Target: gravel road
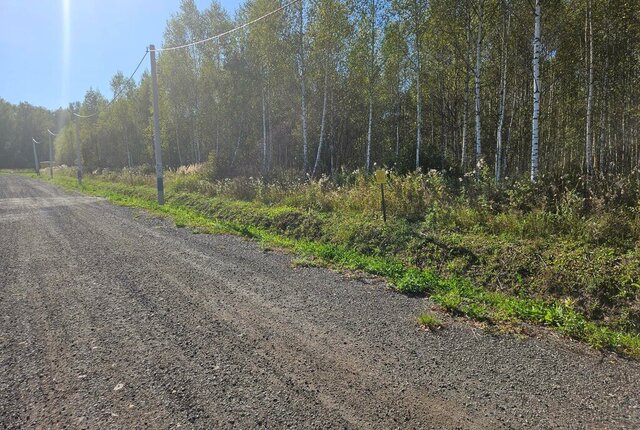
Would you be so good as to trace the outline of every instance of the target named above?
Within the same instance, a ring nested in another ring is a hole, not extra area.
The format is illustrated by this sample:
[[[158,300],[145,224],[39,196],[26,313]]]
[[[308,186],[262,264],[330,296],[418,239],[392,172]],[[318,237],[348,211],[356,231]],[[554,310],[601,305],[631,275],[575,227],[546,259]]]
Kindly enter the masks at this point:
[[[200,235],[134,209],[116,207],[103,200],[65,192],[46,183],[23,177],[0,176],[0,428],[409,428],[430,429],[567,428],[640,428],[640,364],[597,352],[552,334],[525,338],[487,333],[464,322],[447,319],[446,328],[432,333],[419,329],[414,319],[431,305],[427,299],[399,295],[377,280],[315,268],[294,267],[291,256],[233,236]]]

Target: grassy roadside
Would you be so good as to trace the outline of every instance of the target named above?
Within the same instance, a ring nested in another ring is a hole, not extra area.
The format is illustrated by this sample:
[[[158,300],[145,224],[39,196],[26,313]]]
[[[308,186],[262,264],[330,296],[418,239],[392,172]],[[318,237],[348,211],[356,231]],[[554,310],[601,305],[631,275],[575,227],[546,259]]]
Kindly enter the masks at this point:
[[[296,210],[289,208],[266,208],[261,205],[190,193],[168,191],[165,206],[155,204],[155,189],[148,185],[129,185],[102,180],[94,177],[86,177],[81,189],[72,177],[58,176],[52,182],[68,189],[106,198],[118,205],[143,208],[159,215],[171,217],[177,225],[194,228],[209,233],[233,233],[256,239],[270,246],[286,248],[306,258],[312,258],[317,263],[343,269],[360,270],[386,278],[399,292],[411,294],[428,294],[434,302],[453,314],[460,315],[491,325],[515,324],[525,322],[548,327],[562,334],[585,342],[595,348],[614,351],[624,356],[640,359],[640,336],[634,333],[606,326],[587,319],[570,300],[546,300],[516,296],[478,287],[470,279],[460,276],[443,276],[431,270],[414,267],[392,256],[370,255],[339,243],[328,243],[317,240],[307,240],[301,231],[316,228],[308,218],[298,219]]]

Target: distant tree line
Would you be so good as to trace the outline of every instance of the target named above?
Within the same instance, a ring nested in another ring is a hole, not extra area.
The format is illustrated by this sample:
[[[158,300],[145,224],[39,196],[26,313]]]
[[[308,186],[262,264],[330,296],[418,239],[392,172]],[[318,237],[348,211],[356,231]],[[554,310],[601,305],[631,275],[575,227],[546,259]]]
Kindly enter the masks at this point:
[[[375,163],[405,171],[417,168],[446,170],[457,176],[484,169],[498,180],[542,175],[637,174],[640,160],[640,0],[301,0],[283,11],[220,40],[158,54],[163,158],[168,166],[202,162],[212,155],[225,174],[264,174],[277,169],[294,169],[315,175],[335,173],[341,169],[371,169]],[[111,81],[112,90],[122,95],[107,107],[108,100],[92,88],[73,108],[85,116],[98,112],[93,118],[78,119],[83,160],[87,168],[136,166],[153,162],[150,77],[147,72],[136,82],[128,81],[121,71]],[[256,18],[285,4],[277,0],[247,0],[233,18],[215,1],[201,12],[192,0],[183,0],[177,13],[167,23],[162,46],[176,46],[209,37]],[[31,134],[39,134],[65,115],[26,105],[13,106],[3,102],[0,106],[0,165],[29,166]],[[74,165],[73,129],[66,125],[55,141],[57,161]]]

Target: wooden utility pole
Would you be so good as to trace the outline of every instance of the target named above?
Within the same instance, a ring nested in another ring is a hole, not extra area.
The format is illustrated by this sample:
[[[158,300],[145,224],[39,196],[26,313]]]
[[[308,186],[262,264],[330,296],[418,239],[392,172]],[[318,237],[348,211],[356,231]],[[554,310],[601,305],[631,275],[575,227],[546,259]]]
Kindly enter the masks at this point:
[[[158,204],[163,205],[164,203],[163,167],[160,139],[159,106],[159,101],[157,79],[156,61],[155,52],[155,47],[152,43],[149,47],[151,67],[153,94],[153,109],[154,131],[154,147],[156,166],[157,188]]]
[[[74,118],[74,136],[76,152],[77,179],[80,186],[82,183],[82,179],[83,173],[81,159],[81,153],[79,135],[79,129],[78,122],[77,118]]]
[[[53,178],[53,170],[52,168],[53,158],[52,140],[52,136],[56,135],[48,129],[47,128],[49,139],[49,167],[50,177]]]
[[[32,137],[32,142],[34,158],[35,166],[35,171],[38,176],[40,175],[39,163],[37,151],[36,144],[40,144],[33,138]]]

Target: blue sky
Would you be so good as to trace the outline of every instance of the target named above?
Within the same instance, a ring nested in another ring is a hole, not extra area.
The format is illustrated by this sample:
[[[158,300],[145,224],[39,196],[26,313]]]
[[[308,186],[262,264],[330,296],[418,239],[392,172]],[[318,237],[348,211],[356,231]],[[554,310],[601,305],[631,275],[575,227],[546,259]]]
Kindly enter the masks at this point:
[[[166,21],[179,10],[179,0],[0,0],[0,98],[16,104],[23,101],[53,109],[81,99],[90,87],[98,89],[109,99],[112,95],[109,84],[111,77],[120,69],[127,77],[133,71],[149,44],[161,45]],[[232,17],[240,2],[240,0],[220,0]],[[200,10],[206,9],[212,0],[195,0]],[[149,67],[147,59],[137,75]]]

